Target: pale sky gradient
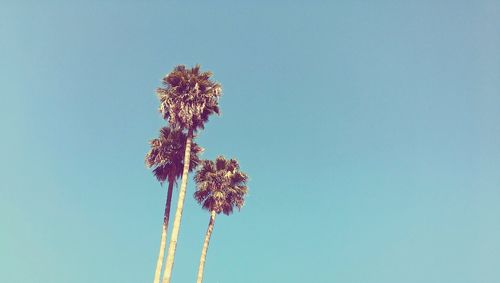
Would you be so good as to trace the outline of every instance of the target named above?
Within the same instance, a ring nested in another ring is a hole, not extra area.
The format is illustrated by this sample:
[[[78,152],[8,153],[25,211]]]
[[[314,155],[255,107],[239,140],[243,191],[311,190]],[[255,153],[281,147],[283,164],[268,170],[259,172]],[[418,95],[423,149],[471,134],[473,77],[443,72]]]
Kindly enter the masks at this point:
[[[500,0],[458,1],[131,1],[25,1],[3,0],[0,10],[0,155],[0,282],[11,283],[137,283],[152,282],[160,235],[165,192],[142,163],[149,141],[165,123],[156,111],[158,103],[154,93],[162,77],[177,64],[200,65],[212,71],[223,86],[222,116],[212,118],[197,140],[206,150],[203,158],[236,157],[250,177],[247,205],[238,213],[217,219],[207,258],[205,283],[330,283],[499,283],[500,275]],[[190,178],[172,282],[194,282],[208,216],[193,200],[194,185]]]

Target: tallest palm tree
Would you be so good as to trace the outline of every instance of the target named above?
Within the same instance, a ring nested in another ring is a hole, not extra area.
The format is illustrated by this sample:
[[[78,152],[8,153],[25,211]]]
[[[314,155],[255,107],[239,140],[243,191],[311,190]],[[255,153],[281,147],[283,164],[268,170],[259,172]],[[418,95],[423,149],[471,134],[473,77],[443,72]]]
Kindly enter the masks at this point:
[[[171,127],[186,130],[187,134],[183,166],[183,170],[177,205],[163,277],[163,283],[170,283],[175,254],[182,215],[185,196],[190,159],[191,145],[195,132],[204,128],[204,124],[208,121],[209,116],[215,113],[219,114],[218,100],[221,94],[221,85],[211,80],[212,72],[200,72],[200,66],[198,65],[188,70],[184,65],[179,65],[163,79],[163,87],[157,89],[157,94],[160,100],[160,105],[159,110],[165,119],[169,121]]]

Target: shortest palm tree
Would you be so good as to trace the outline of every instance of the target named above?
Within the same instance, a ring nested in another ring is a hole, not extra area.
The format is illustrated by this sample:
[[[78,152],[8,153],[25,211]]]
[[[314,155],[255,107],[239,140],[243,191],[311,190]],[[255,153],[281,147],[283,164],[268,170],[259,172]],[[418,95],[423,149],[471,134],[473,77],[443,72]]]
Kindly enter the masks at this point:
[[[233,159],[227,160],[222,156],[218,156],[214,162],[209,160],[202,160],[200,169],[196,173],[194,178],[197,185],[197,190],[194,194],[195,199],[202,205],[202,207],[210,212],[210,219],[204,242],[200,259],[198,274],[197,279],[197,283],[201,283],[203,278],[203,273],[207,250],[217,214],[223,213],[227,215],[231,214],[235,206],[239,209],[244,205],[244,198],[248,190],[246,184],[248,177],[245,173],[239,171],[239,165],[237,161]]]

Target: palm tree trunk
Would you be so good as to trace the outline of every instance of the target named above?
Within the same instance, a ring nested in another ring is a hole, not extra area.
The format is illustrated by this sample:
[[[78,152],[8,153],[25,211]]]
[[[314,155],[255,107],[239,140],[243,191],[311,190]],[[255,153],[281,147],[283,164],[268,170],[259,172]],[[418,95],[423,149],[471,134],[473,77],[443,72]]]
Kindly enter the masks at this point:
[[[182,177],[177,206],[171,236],[166,262],[162,283],[170,283],[171,279],[175,253],[182,215],[184,202],[186,191],[188,173],[189,169],[190,161],[191,144],[194,130],[190,129],[187,136],[185,152],[184,159],[184,164]]]
[[[209,223],[204,242],[201,255],[200,260],[197,279],[197,283],[202,283],[204,267],[207,251],[210,239],[213,229],[215,221],[216,214],[215,211],[211,211],[211,215]]]
[[[174,180],[169,180],[168,190],[164,214],[162,233],[161,237],[160,248],[157,261],[155,274],[154,279],[154,283],[159,283],[161,274],[162,266],[164,258],[165,247],[166,245],[167,233],[171,203],[172,195],[173,190]]]

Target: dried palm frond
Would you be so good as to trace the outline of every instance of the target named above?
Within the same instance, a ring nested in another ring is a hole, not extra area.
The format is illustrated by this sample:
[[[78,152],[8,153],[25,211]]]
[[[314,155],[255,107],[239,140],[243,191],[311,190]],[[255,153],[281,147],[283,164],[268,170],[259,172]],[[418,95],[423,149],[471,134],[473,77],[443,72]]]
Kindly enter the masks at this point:
[[[221,95],[221,85],[211,80],[212,72],[200,72],[200,66],[198,65],[188,70],[184,65],[179,65],[174,68],[174,70],[163,78],[163,87],[157,89],[157,94],[159,98],[160,102],[159,110],[165,120],[168,120],[171,125],[184,129],[191,129],[194,131],[204,128],[204,124],[208,121],[209,116],[214,113],[219,114],[218,100]]]

